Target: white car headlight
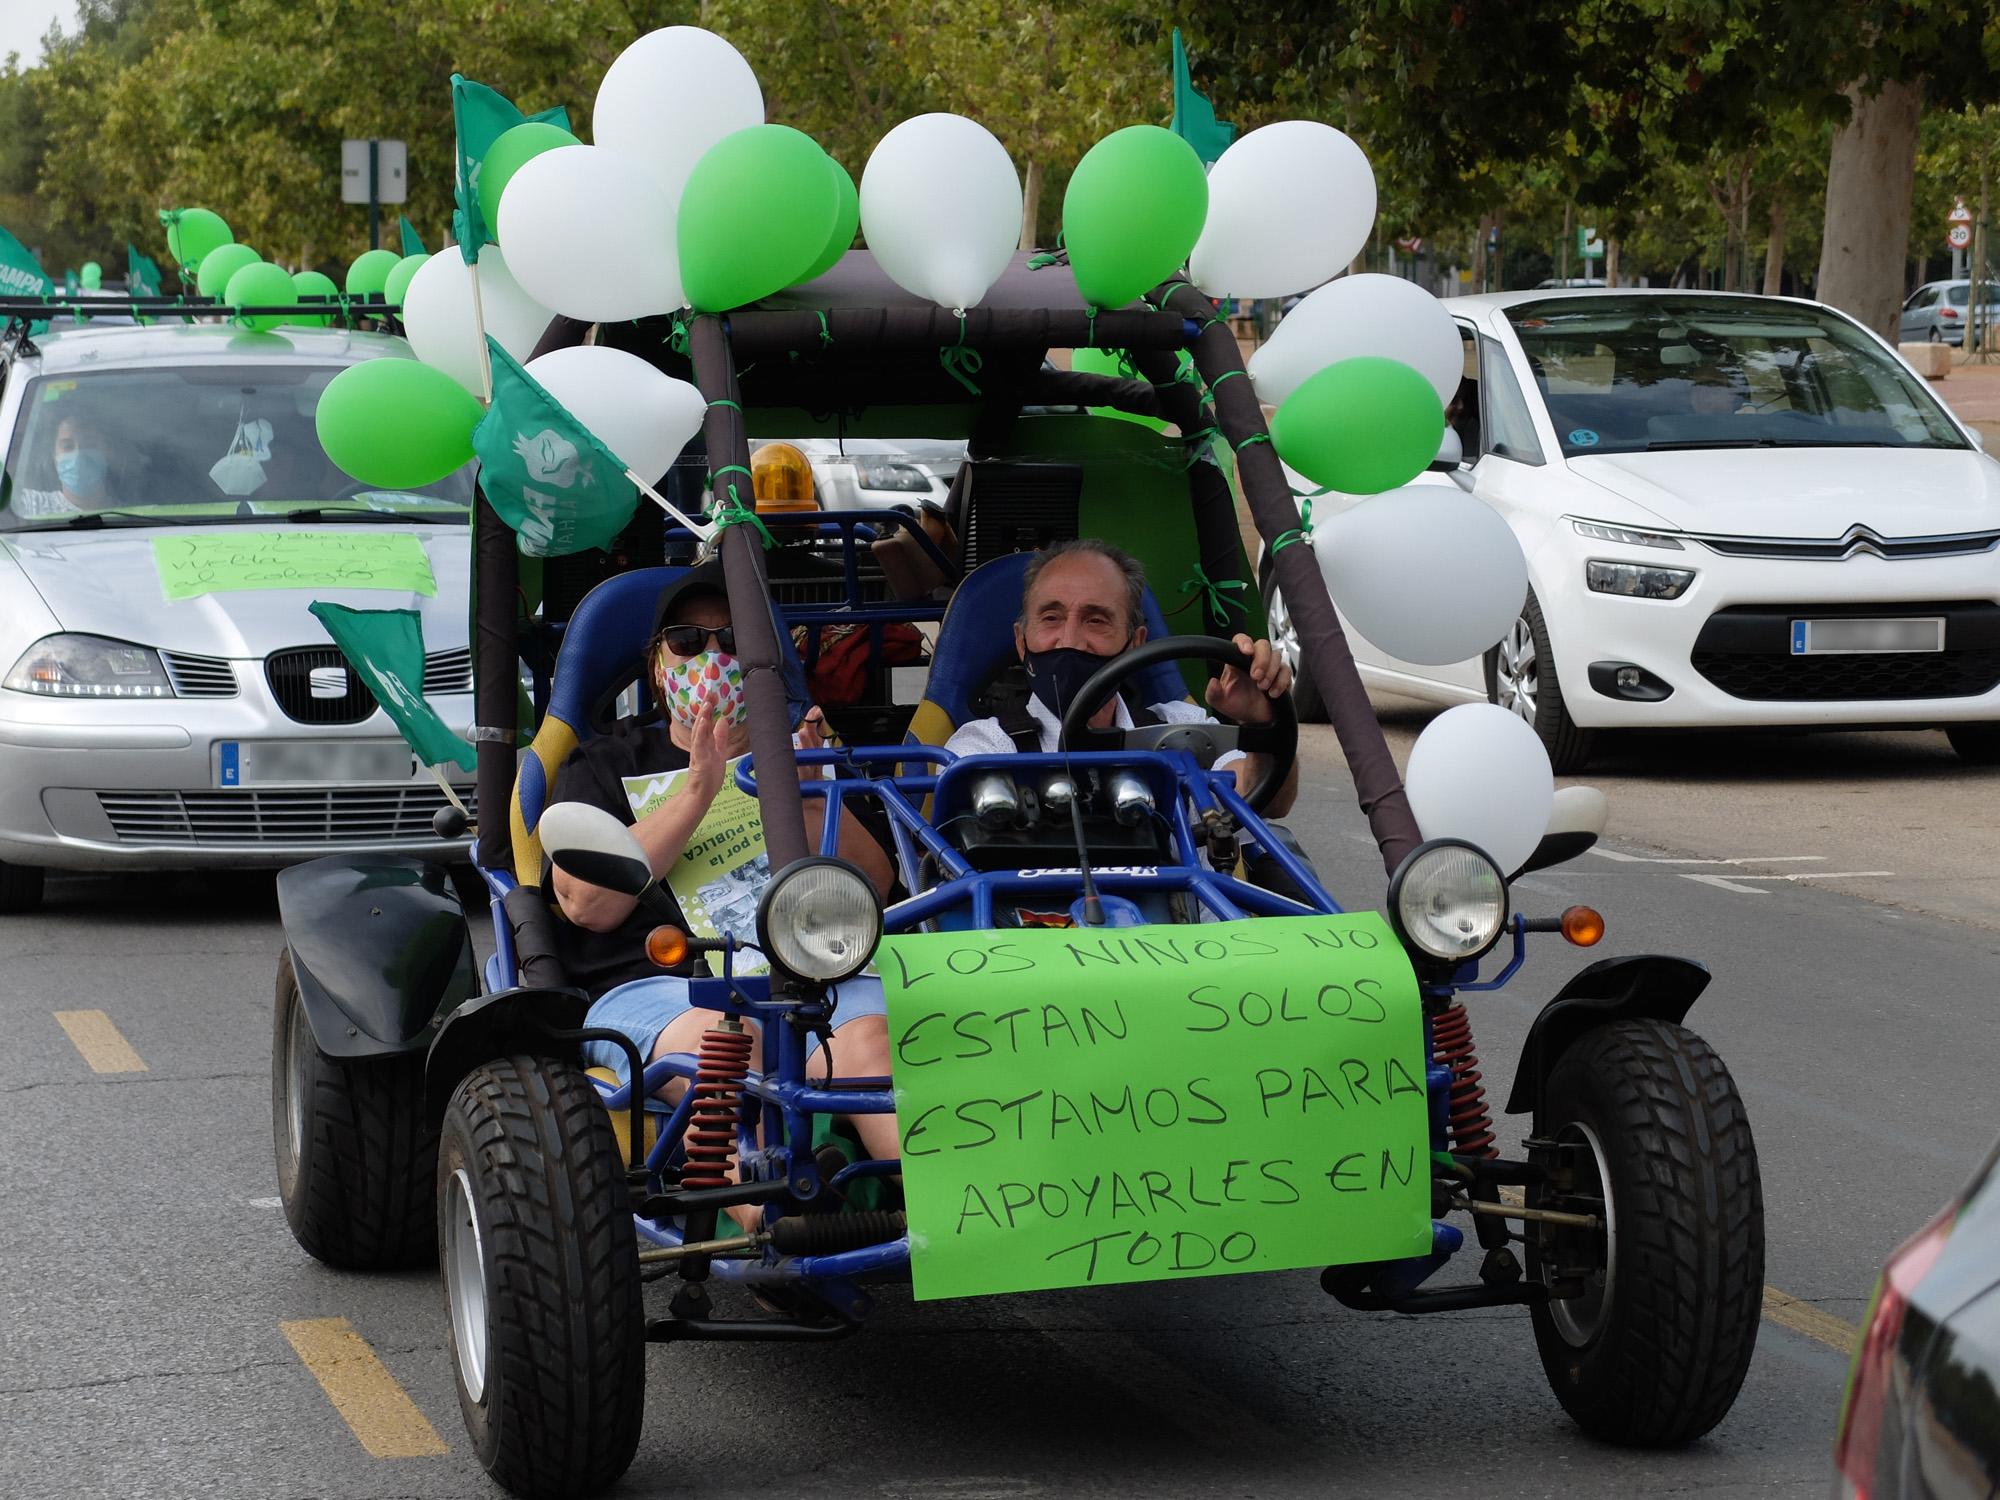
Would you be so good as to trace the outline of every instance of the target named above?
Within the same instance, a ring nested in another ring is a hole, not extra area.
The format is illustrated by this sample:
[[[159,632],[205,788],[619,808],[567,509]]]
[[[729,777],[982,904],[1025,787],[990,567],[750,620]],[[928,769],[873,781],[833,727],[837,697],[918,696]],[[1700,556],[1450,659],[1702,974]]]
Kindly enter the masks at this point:
[[[1508,913],[1507,884],[1493,861],[1479,848],[1457,839],[1426,842],[1403,862],[1390,883],[1389,904],[1392,923],[1405,944],[1432,958],[1455,963],[1473,960],[1491,948],[1505,929]]]
[[[1578,535],[1594,540],[1667,550],[1684,550],[1682,542],[1668,533],[1636,529],[1570,517],[1572,527]]]
[[[857,459],[855,465],[857,485],[865,489],[926,494],[932,489],[930,478],[923,470],[907,462]]]
[[[873,886],[857,868],[837,859],[818,857],[797,861],[780,873],[768,887],[758,908],[757,925],[760,944],[766,956],[783,969],[803,979],[832,984],[859,972],[871,959],[881,936],[882,911]]]
[[[146,647],[92,635],[60,634],[40,639],[24,653],[0,682],[6,689],[39,695],[81,698],[170,698],[175,694],[157,653]]]
[[[1635,598],[1666,600],[1678,598],[1689,587],[1696,575],[1695,570],[1655,567],[1639,564],[1592,559],[1586,562],[1586,582],[1590,591]]]

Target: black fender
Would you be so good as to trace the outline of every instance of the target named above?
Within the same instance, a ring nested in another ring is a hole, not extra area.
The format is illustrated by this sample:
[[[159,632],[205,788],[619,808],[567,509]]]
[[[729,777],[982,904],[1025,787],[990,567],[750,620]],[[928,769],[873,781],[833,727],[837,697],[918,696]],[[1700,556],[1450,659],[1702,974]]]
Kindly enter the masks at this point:
[[[1530,1113],[1537,1106],[1549,1073],[1568,1046],[1587,1030],[1618,1020],[1637,1017],[1679,1024],[1712,979],[1709,970],[1699,962],[1668,955],[1638,955],[1600,960],[1577,973],[1539,1012],[1527,1035],[1505,1113]]]
[[[477,973],[465,915],[447,872],[440,866],[406,856],[385,855],[327,857],[282,870],[275,879],[279,909],[294,973],[316,1045],[328,1056],[348,1060],[402,1055],[427,1048],[441,1018],[478,991]]]
[[[493,992],[458,1007],[444,1018],[431,1041],[424,1066],[426,1121],[440,1121],[459,1082],[472,1070],[490,1059],[526,1053],[581,1061],[580,1043],[550,1039],[549,1032],[581,1029],[592,1001],[582,990],[521,987]]]

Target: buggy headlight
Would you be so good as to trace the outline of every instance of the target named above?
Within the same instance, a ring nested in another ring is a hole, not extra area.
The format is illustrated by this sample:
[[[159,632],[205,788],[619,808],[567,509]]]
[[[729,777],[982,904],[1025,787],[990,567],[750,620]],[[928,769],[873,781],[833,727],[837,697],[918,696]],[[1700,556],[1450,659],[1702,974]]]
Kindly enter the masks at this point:
[[[756,926],[764,954],[787,972],[811,981],[831,984],[855,974],[871,960],[881,934],[882,914],[873,886],[857,868],[837,859],[816,856],[791,864],[770,883],[759,906]]]
[[[1505,928],[1508,911],[1507,885],[1495,863],[1475,846],[1460,840],[1433,840],[1422,845],[1405,860],[1390,882],[1389,903],[1392,922],[1404,943],[1433,958],[1456,963],[1474,960],[1493,946]]]
[[[11,690],[47,696],[102,698],[165,698],[175,696],[158,654],[146,647],[85,634],[58,634],[41,639],[24,652],[0,684]]]

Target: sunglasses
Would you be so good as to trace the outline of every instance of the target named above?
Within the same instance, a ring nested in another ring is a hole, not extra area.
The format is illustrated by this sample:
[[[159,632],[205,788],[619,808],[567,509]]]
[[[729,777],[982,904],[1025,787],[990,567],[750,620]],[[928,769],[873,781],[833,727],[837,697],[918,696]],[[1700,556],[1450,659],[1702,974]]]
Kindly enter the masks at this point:
[[[662,632],[661,640],[674,655],[684,658],[690,658],[700,653],[709,639],[713,639],[719,651],[733,655],[735,648],[734,627],[709,628],[690,624],[669,627]]]

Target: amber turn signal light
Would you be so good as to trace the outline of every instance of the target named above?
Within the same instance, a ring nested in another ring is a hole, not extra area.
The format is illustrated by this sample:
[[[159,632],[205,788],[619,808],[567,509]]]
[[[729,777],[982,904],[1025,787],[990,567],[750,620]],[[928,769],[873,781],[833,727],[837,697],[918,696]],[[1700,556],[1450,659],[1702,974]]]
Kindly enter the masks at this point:
[[[1577,905],[1566,909],[1560,919],[1560,929],[1567,942],[1580,947],[1591,947],[1601,941],[1606,932],[1606,922],[1601,914],[1588,906]]]
[[[689,941],[686,933],[677,927],[663,925],[652,929],[646,938],[645,951],[650,962],[663,969],[671,969],[685,962],[689,953]]]

